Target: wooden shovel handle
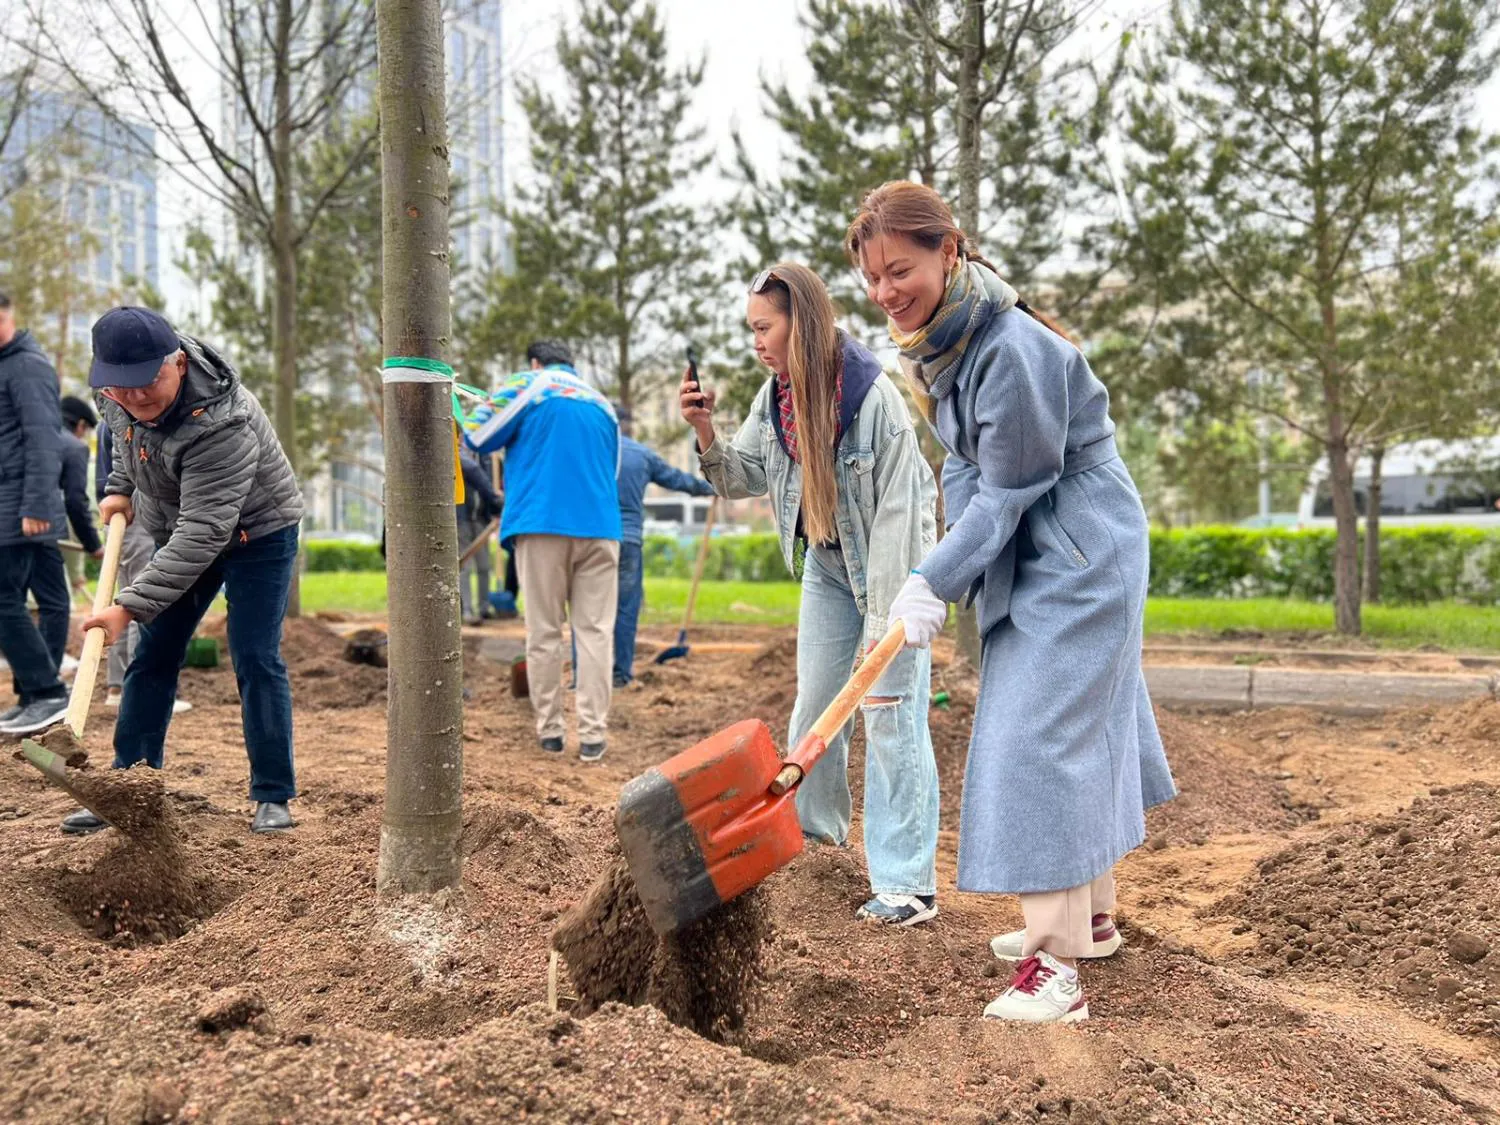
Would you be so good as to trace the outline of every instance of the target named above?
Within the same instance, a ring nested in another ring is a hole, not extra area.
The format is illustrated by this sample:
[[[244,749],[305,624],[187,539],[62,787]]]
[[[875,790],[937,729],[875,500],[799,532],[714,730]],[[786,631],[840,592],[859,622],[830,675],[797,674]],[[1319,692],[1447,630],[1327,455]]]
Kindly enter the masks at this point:
[[[885,636],[865,657],[846,684],[805,735],[789,756],[786,764],[772,782],[771,792],[779,796],[795,786],[811,769],[826,750],[827,743],[849,720],[895,657],[905,646],[905,629],[902,620],[892,621]]]
[[[472,542],[468,545],[458,559],[460,568],[483,547],[498,528],[500,520],[492,519]]]
[[[712,529],[714,525],[717,502],[717,496],[711,503],[707,512],[694,571],[694,575],[685,612],[682,628],[684,632],[690,627],[695,609],[696,601],[709,549]]]
[[[105,646],[106,634],[103,628],[95,627],[86,633],[74,679],[65,721],[76,739],[82,739],[97,677],[98,666]],[[112,605],[127,523],[124,513],[117,513],[110,519],[106,532],[104,552],[92,607],[92,616],[101,614]]]

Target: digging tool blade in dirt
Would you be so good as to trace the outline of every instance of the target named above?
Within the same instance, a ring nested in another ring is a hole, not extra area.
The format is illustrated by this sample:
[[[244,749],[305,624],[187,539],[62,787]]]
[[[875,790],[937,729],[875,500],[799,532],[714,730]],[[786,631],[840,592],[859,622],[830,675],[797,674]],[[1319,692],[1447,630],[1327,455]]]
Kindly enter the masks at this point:
[[[26,739],[21,743],[20,753],[27,761],[46,776],[48,780],[66,792],[83,807],[88,808],[91,800],[70,783],[66,759],[32,740]],[[97,815],[97,810],[89,809]]]
[[[828,742],[848,721],[905,643],[904,625],[898,620],[853,673],[852,677],[784,762],[779,758],[769,729],[757,719],[733,725],[629,781],[622,791],[615,821],[623,853],[652,926],[660,934],[667,934],[702,917],[751,888],[799,854],[804,842],[792,792],[825,751]]]
[[[86,807],[87,803],[68,782],[66,767],[87,760],[82,740],[106,637],[104,628],[93,628],[86,633],[72,686],[68,708],[62,723],[41,734],[36,740],[24,739],[20,747],[24,758]],[[106,541],[92,611],[97,616],[112,604],[127,522],[124,514],[116,514],[110,521],[106,530]],[[55,750],[66,750],[60,756]]]
[[[676,644],[664,650],[655,657],[655,664],[664,664],[672,660],[688,657],[690,650],[687,638],[695,608],[696,600],[705,566],[714,522],[717,498],[710,503],[706,518],[683,622]]]

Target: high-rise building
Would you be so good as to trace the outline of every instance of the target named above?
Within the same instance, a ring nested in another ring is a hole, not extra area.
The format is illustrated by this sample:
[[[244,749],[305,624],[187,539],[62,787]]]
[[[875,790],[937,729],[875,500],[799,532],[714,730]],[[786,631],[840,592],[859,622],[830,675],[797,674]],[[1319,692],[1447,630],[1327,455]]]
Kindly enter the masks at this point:
[[[464,0],[452,10],[446,21],[449,144],[451,159],[454,262],[459,273],[507,262],[507,243],[499,207],[505,197],[502,131],[501,0]]]
[[[66,219],[54,229],[66,242],[55,250],[58,258],[67,260],[78,284],[58,306],[25,310],[31,324],[50,328],[60,350],[68,346],[88,348],[91,322],[115,303],[159,288],[157,168],[154,131],[144,123],[116,120],[76,97],[52,90],[30,94],[0,155],[0,182],[12,189],[30,184],[55,197]],[[7,249],[0,246],[0,278],[6,271]]]

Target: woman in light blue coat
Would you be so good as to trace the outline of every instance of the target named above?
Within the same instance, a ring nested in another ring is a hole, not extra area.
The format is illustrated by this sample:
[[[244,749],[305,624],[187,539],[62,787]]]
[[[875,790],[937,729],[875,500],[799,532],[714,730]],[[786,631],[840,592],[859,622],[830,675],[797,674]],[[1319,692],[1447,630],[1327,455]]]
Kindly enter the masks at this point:
[[[1025,304],[972,247],[935,191],[899,181],[870,192],[849,231],[846,248],[865,278],[870,297],[886,314],[910,384],[948,455],[943,474],[949,534],[914,570],[889,613],[906,621],[909,644],[925,648],[944,625],[948,603],[974,598],[983,640],[981,681],[966,771],[960,826],[958,885],[964,891],[1019,894],[1026,929],[993,939],[995,955],[1020,962],[1011,984],[985,1011],[986,1016],[1032,1022],[1075,1022],[1089,1014],[1075,962],[1113,953],[1121,942],[1113,922],[1115,863],[1145,839],[1144,810],[1176,795],[1141,671],[1141,641],[1149,556],[1148,524],[1137,490],[1115,447],[1107,393],[1076,346]]]
[[[793,571],[798,543],[805,544],[797,654],[798,689],[788,744],[795,746],[841,689],[858,659],[887,630],[888,610],[910,570],[935,544],[936,487],[901,395],[870,352],[837,329],[832,304],[819,277],[801,265],[779,264],[757,275],[746,303],[757,356],[771,371],[733,440],[719,438],[711,421],[715,395],[685,376],[681,391],[682,414],[697,432],[703,475],[726,498],[770,495],[788,571]],[[935,859],[939,814],[938,779],[928,725],[930,654],[906,650],[884,672],[862,708],[866,733],[864,843],[874,897],[859,909],[859,918],[895,926],[914,926],[937,916]],[[843,845],[851,825],[847,726],[798,788],[796,805],[805,835]]]

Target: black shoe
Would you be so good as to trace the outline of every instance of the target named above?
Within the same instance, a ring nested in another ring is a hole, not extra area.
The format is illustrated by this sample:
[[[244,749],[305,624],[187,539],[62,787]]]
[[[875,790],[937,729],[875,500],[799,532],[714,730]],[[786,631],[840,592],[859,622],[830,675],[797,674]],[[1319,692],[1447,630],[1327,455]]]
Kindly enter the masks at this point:
[[[285,831],[295,827],[296,823],[290,813],[287,802],[259,802],[250,826],[253,833],[273,833]]]
[[[64,834],[75,835],[88,835],[100,830],[107,826],[107,822],[102,819],[88,809],[81,808],[63,818],[61,822],[61,830]]]
[[[627,687],[634,681],[628,677],[622,677],[616,676],[613,680],[613,687],[617,689],[622,689]]]
[[[14,717],[7,721],[0,722],[0,733],[16,735],[25,735],[40,731],[63,719],[67,712],[69,702],[66,696],[56,698],[38,699],[22,708]]]
[[[16,718],[24,708],[24,704],[17,703],[0,714],[0,724],[8,723]]]
[[[560,737],[549,737],[540,740],[540,748],[545,752],[551,754],[561,754],[564,749],[564,740]]]
[[[579,760],[585,762],[597,762],[604,756],[606,748],[605,742],[601,741],[594,743],[584,743],[580,745]]]

